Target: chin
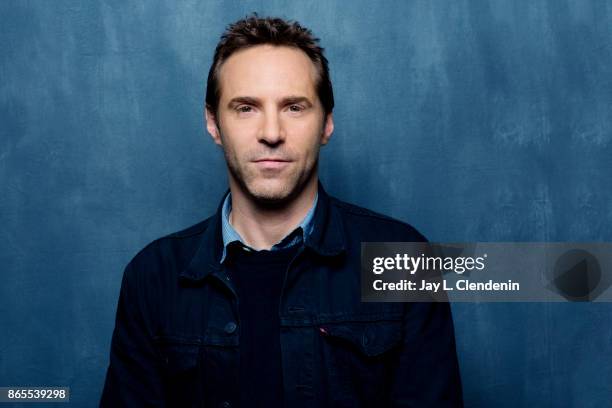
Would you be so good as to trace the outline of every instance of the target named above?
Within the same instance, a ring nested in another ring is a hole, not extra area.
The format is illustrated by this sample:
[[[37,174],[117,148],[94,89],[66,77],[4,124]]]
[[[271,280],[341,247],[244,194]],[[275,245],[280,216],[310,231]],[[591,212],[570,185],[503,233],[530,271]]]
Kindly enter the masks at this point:
[[[264,181],[265,182],[255,183],[247,188],[251,196],[258,202],[268,204],[281,204],[287,201],[293,194],[292,194],[295,190],[295,185],[290,185],[288,183]]]

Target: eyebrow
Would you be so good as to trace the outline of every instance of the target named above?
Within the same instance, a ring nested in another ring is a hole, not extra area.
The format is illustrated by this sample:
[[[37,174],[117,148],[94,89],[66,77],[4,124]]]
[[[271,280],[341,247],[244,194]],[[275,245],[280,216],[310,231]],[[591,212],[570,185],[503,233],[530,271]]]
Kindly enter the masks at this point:
[[[240,104],[245,104],[257,106],[261,105],[261,100],[255,97],[245,96],[239,96],[233,98],[228,102],[227,106],[230,107]],[[310,107],[313,105],[309,98],[303,96],[295,95],[291,95],[283,98],[279,101],[281,105],[293,104],[298,103],[304,103]]]
[[[303,96],[289,96],[285,98],[281,99],[282,105],[301,103],[308,105],[309,107],[312,106],[312,103],[307,97]]]
[[[240,96],[238,97],[233,98],[228,102],[227,106],[230,107],[240,104],[257,105],[259,105],[259,99],[252,97],[244,96]]]

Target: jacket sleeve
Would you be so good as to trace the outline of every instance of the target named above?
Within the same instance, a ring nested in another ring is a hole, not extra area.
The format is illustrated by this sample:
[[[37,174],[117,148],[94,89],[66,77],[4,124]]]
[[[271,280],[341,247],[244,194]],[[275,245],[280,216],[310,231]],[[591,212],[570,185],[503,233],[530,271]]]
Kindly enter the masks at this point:
[[[462,391],[450,305],[446,302],[425,302],[421,303],[405,303],[403,323],[404,338],[401,352],[391,387],[391,406],[398,407],[463,407]]]
[[[121,286],[114,329],[111,342],[110,362],[107,371],[99,407],[165,407],[163,384],[159,360],[150,333],[150,327],[147,323],[142,293],[138,288],[138,280],[129,263],[124,272]]]

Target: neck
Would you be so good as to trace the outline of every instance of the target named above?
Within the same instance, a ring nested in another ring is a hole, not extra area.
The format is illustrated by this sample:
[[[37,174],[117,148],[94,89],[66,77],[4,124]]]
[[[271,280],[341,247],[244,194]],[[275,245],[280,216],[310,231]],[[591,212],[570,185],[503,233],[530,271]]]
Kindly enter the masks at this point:
[[[243,192],[235,183],[230,180],[230,188],[232,200],[232,207],[229,217],[230,223],[243,239],[247,245],[257,250],[269,249],[296,228],[306,215],[313,204],[318,186],[318,178],[316,173],[298,195],[282,206],[270,208],[257,203],[253,198]]]

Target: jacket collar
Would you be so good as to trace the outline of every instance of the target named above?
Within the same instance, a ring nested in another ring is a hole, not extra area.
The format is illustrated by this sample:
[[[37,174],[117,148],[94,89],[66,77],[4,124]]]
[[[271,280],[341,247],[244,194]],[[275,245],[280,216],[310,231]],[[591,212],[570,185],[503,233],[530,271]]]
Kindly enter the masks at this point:
[[[337,208],[331,205],[331,198],[327,195],[319,179],[318,184],[318,199],[313,220],[313,230],[306,238],[304,245],[322,256],[335,256],[345,251],[345,236],[341,218]],[[220,270],[221,266],[220,262],[223,248],[222,231],[221,223],[222,209],[225,198],[229,193],[229,188],[221,200],[216,212],[211,218],[206,228],[203,232],[199,246],[189,264],[178,276],[182,279],[192,281],[201,280],[211,273]]]

